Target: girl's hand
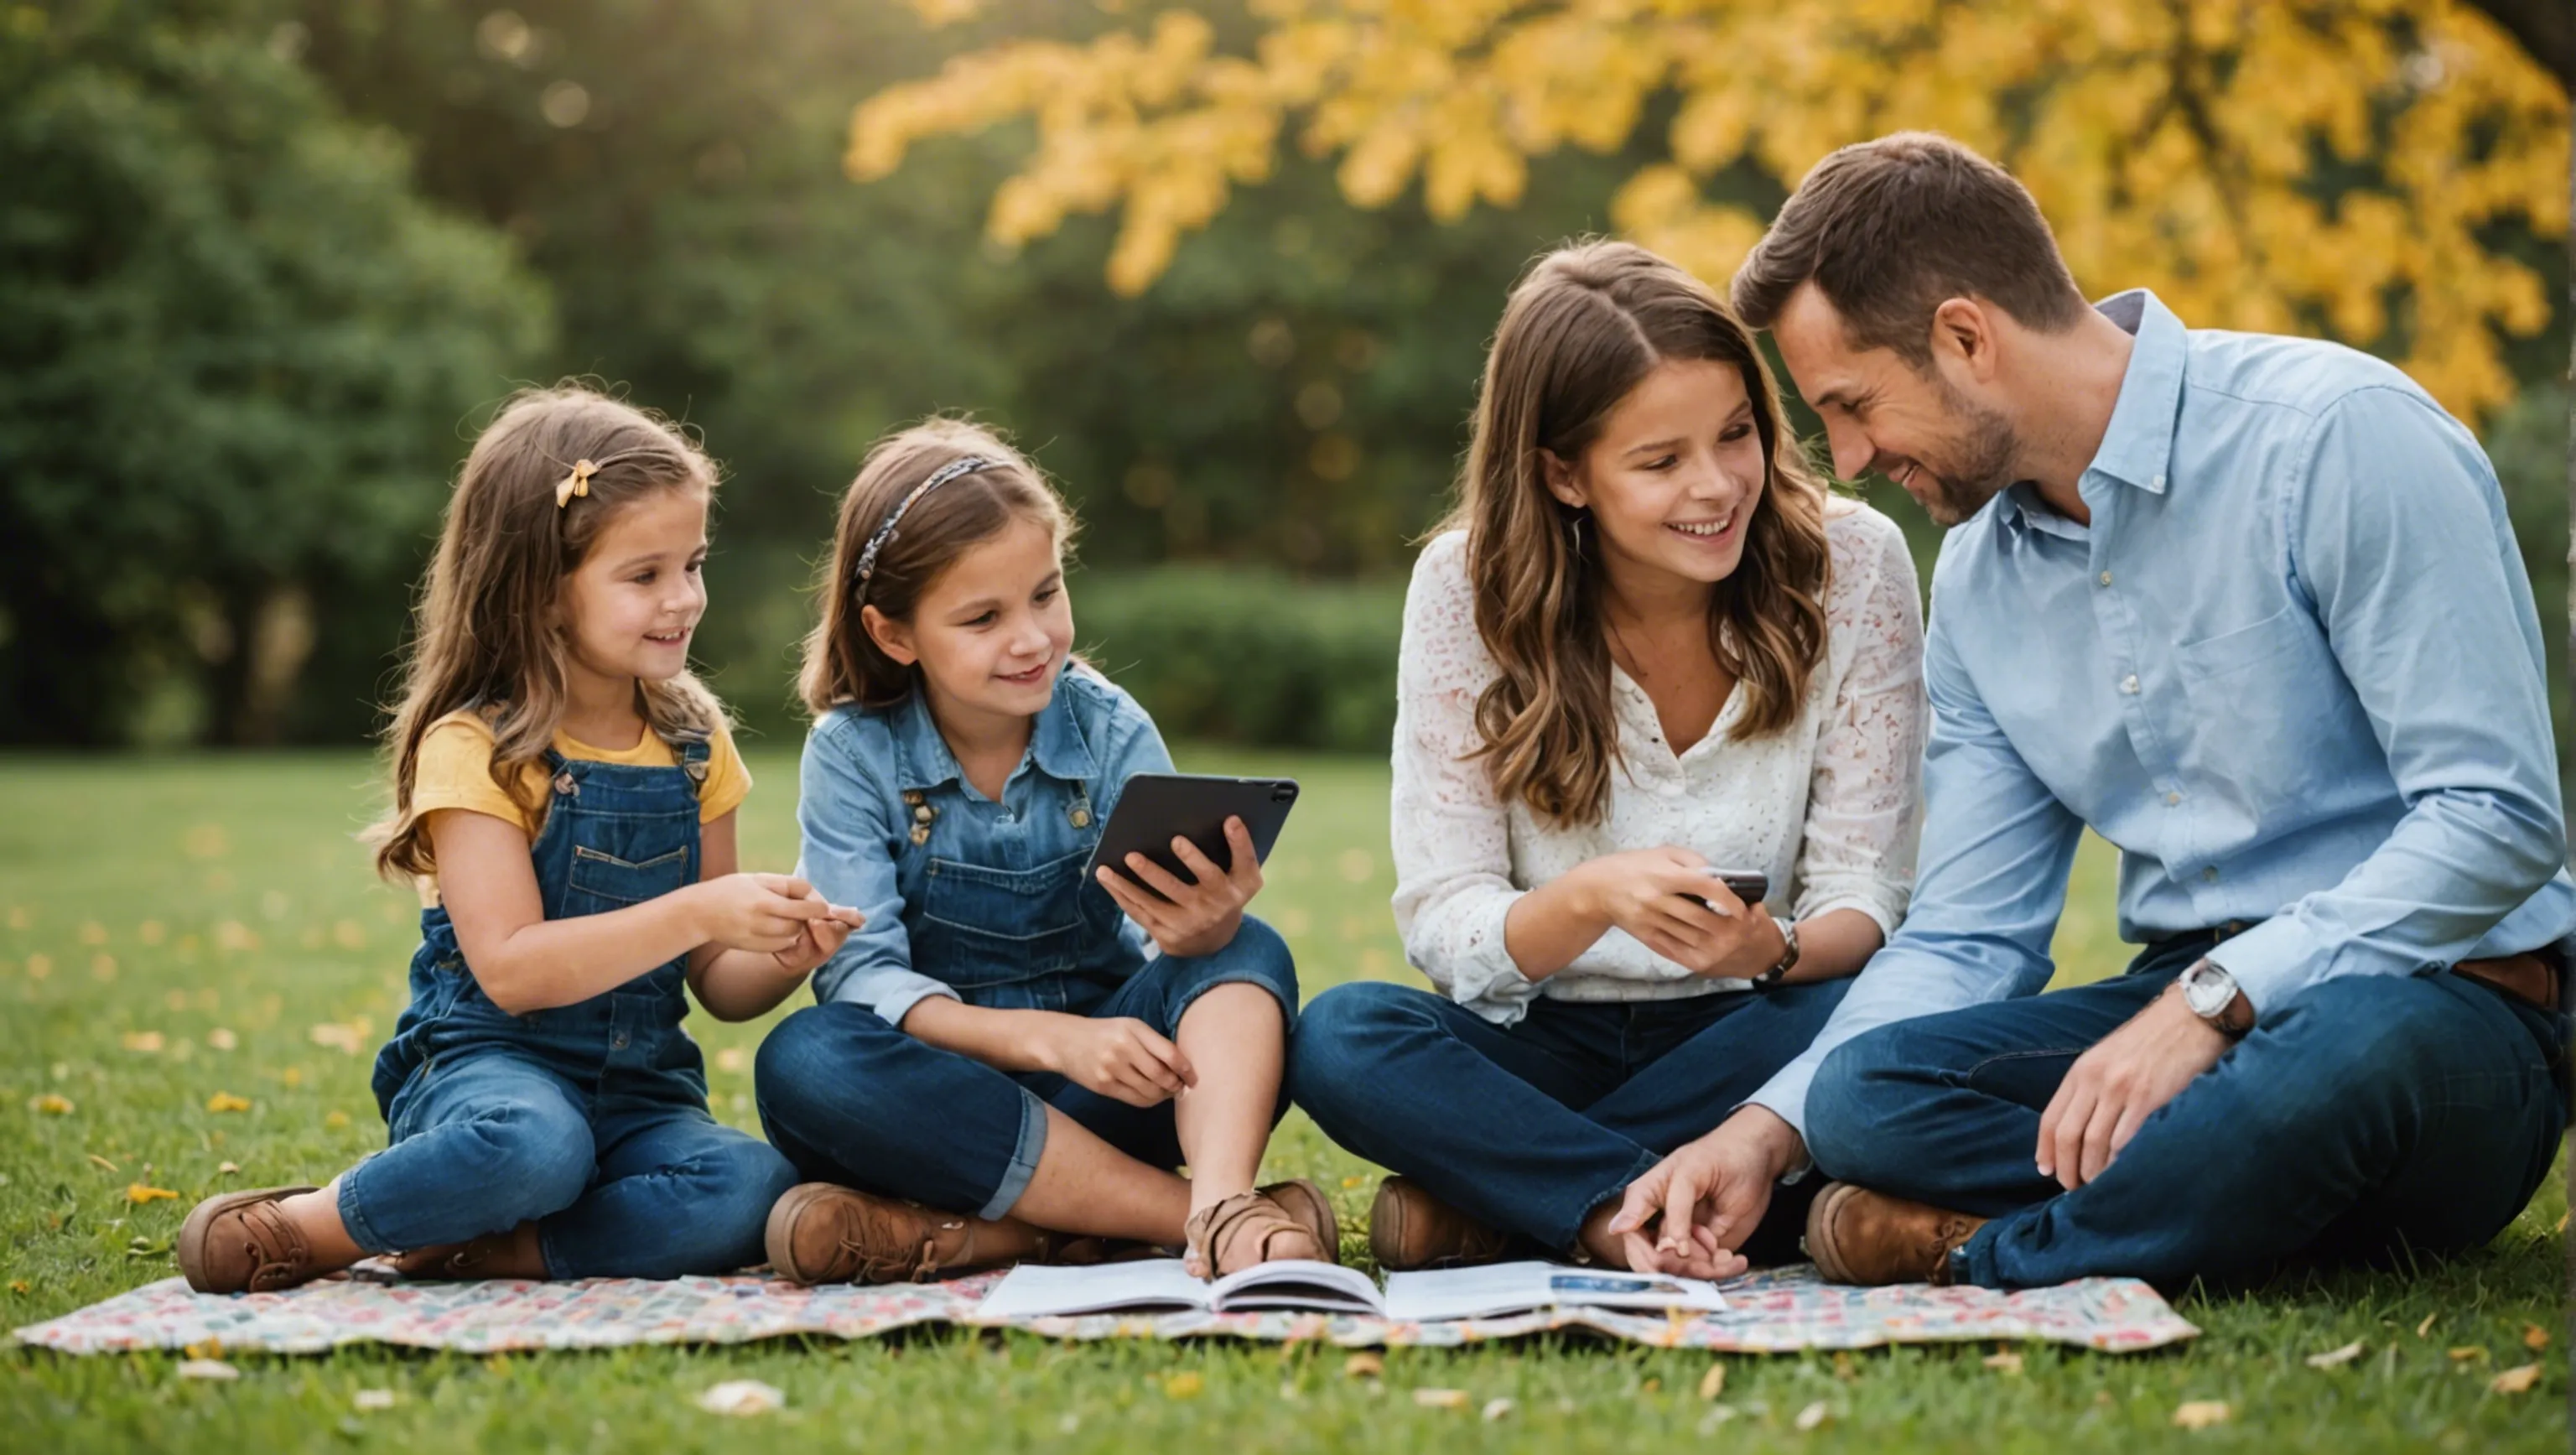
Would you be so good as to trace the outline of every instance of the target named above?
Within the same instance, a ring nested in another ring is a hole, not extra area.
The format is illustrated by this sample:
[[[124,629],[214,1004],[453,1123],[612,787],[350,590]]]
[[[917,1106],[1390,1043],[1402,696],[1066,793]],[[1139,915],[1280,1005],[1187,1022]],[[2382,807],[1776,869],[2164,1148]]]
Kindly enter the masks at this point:
[[[1786,950],[1785,936],[1765,910],[1747,906],[1718,878],[1708,873],[1705,857],[1674,845],[1598,857],[1576,868],[1599,915],[1660,955],[1705,978],[1749,979],[1776,964]]]
[[[843,913],[823,900],[807,882],[790,876],[758,873],[734,873],[703,881],[678,892],[692,896],[703,941],[728,948],[775,955],[793,951],[808,938],[808,924]]]
[[[1174,853],[1194,878],[1186,883],[1141,854],[1129,854],[1127,864],[1138,880],[1163,896],[1159,899],[1105,864],[1098,870],[1097,879],[1122,910],[1146,930],[1166,955],[1201,956],[1226,947],[1236,933],[1244,907],[1263,887],[1261,868],[1247,827],[1239,817],[1228,817],[1224,830],[1231,853],[1231,869],[1220,870],[1186,838],[1173,839]]]
[[[1061,1075],[1091,1091],[1142,1109],[1158,1105],[1196,1083],[1195,1070],[1179,1047],[1141,1021],[1129,1018],[1094,1019],[1070,1015],[1056,1015],[1033,1049],[1033,1058],[1042,1068]]]
[[[806,921],[804,934],[794,946],[772,953],[780,967],[792,975],[802,977],[830,960],[850,935],[865,924],[865,916],[853,908],[829,905],[830,916]]]

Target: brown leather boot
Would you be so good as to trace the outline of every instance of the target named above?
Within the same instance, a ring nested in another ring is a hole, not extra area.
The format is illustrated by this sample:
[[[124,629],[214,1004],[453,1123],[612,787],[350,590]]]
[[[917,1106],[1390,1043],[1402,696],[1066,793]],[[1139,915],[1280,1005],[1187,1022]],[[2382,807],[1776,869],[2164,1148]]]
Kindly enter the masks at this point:
[[[1804,1247],[1827,1282],[1869,1286],[1918,1282],[1945,1285],[1950,1282],[1950,1255],[1989,1220],[1841,1183],[1828,1184],[1809,1207]]]
[[[768,1261],[779,1274],[800,1283],[925,1281],[1018,1261],[1050,1261],[1060,1245],[1073,1242],[1016,1219],[987,1220],[935,1211],[916,1204],[826,1183],[805,1183],[790,1189],[773,1207],[764,1229]]]
[[[176,1261],[192,1289],[200,1293],[266,1292],[297,1286],[332,1270],[316,1266],[310,1245],[277,1205],[282,1199],[318,1190],[306,1185],[226,1192],[201,1201],[184,1221],[176,1242]]]
[[[1388,1272],[1480,1265],[1500,1261],[1512,1247],[1511,1235],[1483,1224],[1443,1202],[1407,1178],[1392,1175],[1381,1182],[1371,1209],[1370,1246],[1377,1263]]]
[[[465,1242],[440,1245],[399,1253],[390,1260],[395,1270],[406,1280],[469,1280],[492,1279],[544,1280],[550,1276],[531,1223],[479,1237]]]

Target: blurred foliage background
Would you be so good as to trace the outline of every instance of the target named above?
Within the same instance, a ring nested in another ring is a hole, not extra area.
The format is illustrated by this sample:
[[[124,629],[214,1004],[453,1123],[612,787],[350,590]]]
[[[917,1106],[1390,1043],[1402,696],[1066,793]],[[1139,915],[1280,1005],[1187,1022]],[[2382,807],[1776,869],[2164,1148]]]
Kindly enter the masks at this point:
[[[753,731],[793,740],[788,669],[834,500],[874,435],[932,410],[969,410],[1008,429],[1060,478],[1086,521],[1076,612],[1084,642],[1180,736],[1383,752],[1404,568],[1447,495],[1486,338],[1520,266],[1565,236],[1617,230],[1668,249],[1718,281],[1803,167],[1835,144],[1900,125],[1941,125],[2031,177],[2090,290],[2155,285],[2193,320],[2333,335],[2402,361],[2482,431],[2509,492],[2562,682],[2567,625],[2567,87],[2493,7],[2424,0],[2242,5],[2189,0],[1856,0],[1783,7],[1381,0],[803,0],[515,0],[511,8],[452,0],[0,0],[0,742],[92,745],[353,742],[371,729],[450,475],[476,428],[514,384],[586,375],[689,422],[728,467],[700,655]],[[1899,492],[1867,487],[1928,553],[1934,532]]]

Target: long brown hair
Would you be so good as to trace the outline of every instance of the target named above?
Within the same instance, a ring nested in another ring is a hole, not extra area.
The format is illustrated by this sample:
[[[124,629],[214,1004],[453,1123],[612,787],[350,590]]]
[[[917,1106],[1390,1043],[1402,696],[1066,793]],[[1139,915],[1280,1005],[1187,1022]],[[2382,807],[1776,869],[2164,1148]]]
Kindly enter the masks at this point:
[[[386,735],[394,798],[391,812],[369,830],[379,873],[418,876],[432,871],[426,831],[411,809],[421,740],[438,720],[462,709],[479,713],[494,733],[491,779],[534,818],[544,805],[529,800],[523,770],[549,747],[566,708],[567,675],[558,606],[562,586],[611,518],[634,502],[670,489],[712,493],[719,473],[705,454],[666,420],[584,387],[569,385],[516,394],[477,439],[457,479],[433,560],[417,601],[401,696]],[[669,741],[705,740],[724,719],[722,704],[685,671],[666,682],[639,682],[639,706],[652,730]],[[558,503],[559,488],[585,459],[594,465],[582,492]]]
[[[1597,241],[1567,246],[1540,259],[1513,290],[1489,353],[1456,508],[1440,529],[1465,529],[1476,626],[1501,675],[1478,696],[1476,719],[1492,783],[1505,800],[1519,799],[1552,825],[1597,824],[1607,807],[1617,743],[1599,564],[1586,555],[1573,528],[1579,517],[1547,489],[1543,459],[1579,460],[1615,408],[1656,365],[1672,359],[1732,364],[1741,373],[1768,470],[1739,568],[1711,592],[1710,647],[1745,699],[1732,733],[1744,739],[1781,731],[1792,723],[1827,644],[1825,487],[1806,467],[1785,425],[1775,386],[1752,337],[1713,291],[1672,263],[1634,244]]]
[[[931,584],[967,549],[999,535],[1017,519],[1046,527],[1061,550],[1069,549],[1077,527],[1070,510],[1037,467],[990,429],[963,419],[940,416],[888,435],[871,447],[841,504],[832,549],[817,584],[819,619],[805,643],[800,680],[801,699],[817,717],[846,702],[877,709],[903,700],[915,687],[915,669],[888,657],[864,628],[861,609],[871,606],[893,620],[908,622]],[[854,575],[867,544],[902,500],[940,468],[971,455],[993,463],[953,478],[917,501],[902,515],[898,529],[881,544],[862,598]]]

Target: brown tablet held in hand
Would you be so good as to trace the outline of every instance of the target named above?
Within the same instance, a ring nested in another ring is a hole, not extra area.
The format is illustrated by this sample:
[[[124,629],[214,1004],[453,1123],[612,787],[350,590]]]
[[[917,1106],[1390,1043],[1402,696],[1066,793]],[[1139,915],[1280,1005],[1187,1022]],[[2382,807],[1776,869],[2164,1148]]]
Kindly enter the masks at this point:
[[[1139,773],[1127,778],[1085,873],[1094,880],[1100,867],[1108,866],[1160,898],[1160,894],[1136,880],[1126,863],[1128,854],[1139,853],[1186,883],[1196,879],[1173,852],[1172,840],[1184,837],[1221,870],[1231,871],[1233,854],[1223,830],[1226,819],[1240,816],[1249,831],[1257,861],[1265,862],[1300,791],[1295,780],[1178,774]]]

